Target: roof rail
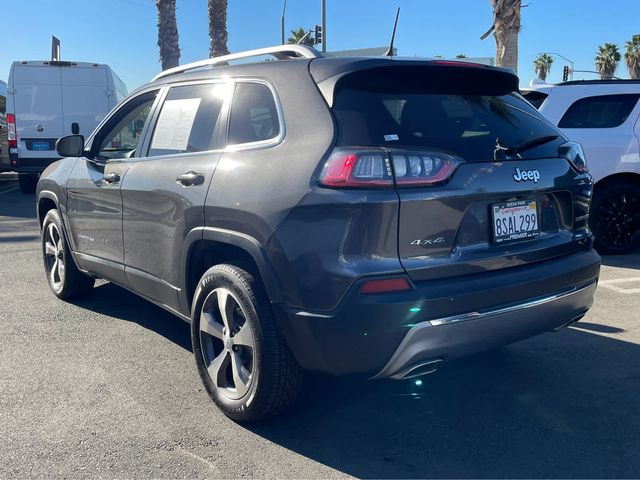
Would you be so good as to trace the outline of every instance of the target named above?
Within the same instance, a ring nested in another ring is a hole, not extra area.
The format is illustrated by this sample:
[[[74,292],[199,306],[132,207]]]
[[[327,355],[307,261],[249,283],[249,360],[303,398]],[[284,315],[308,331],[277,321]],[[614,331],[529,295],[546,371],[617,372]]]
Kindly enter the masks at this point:
[[[261,56],[267,55],[271,55],[279,60],[299,58],[304,58],[309,59],[321,57],[321,54],[313,48],[303,45],[291,44],[289,45],[282,45],[240,52],[208,59],[187,64],[168,69],[155,76],[152,81],[169,76],[208,66],[212,67],[220,65],[227,65],[229,61]]]

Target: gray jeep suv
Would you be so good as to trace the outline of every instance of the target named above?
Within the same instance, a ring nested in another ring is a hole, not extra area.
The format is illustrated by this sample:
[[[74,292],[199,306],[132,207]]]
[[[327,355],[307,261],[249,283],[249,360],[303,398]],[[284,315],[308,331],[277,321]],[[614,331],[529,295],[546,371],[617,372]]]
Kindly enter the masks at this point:
[[[55,295],[64,299],[89,291],[97,277],[109,280],[166,309],[191,324],[196,367],[211,398],[226,415],[242,422],[278,414],[295,400],[305,370],[403,380],[435,371],[439,363],[557,329],[579,320],[591,306],[600,266],[587,223],[592,184],[579,145],[571,143],[518,94],[518,79],[511,71],[461,62],[368,58],[324,58],[308,47],[292,45],[232,55],[170,69],[136,91],[111,112],[86,141],[78,135],[61,138],[57,146],[62,159],[46,169],[37,186],[37,203],[46,276]],[[270,54],[278,61],[230,65],[231,60]]]

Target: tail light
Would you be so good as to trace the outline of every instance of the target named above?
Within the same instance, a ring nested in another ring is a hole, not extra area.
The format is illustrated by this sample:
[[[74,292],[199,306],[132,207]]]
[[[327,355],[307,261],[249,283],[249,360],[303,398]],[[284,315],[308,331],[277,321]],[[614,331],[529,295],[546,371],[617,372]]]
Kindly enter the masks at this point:
[[[346,150],[336,150],[325,164],[320,177],[320,184],[329,187],[357,187],[376,188],[393,187],[393,176],[389,157],[385,151],[363,151],[359,152]]]
[[[588,173],[589,170],[586,161],[584,153],[580,144],[575,142],[567,142],[559,146],[558,151],[560,156],[566,158],[577,171],[581,173]]]
[[[460,162],[457,158],[438,152],[415,152],[375,150],[364,150],[360,151],[337,149],[325,164],[320,176],[319,183],[323,186],[338,188],[383,188],[421,186],[429,186],[447,182]]]
[[[459,160],[454,157],[439,152],[417,153],[398,153],[391,153],[393,167],[395,175],[395,181],[397,186],[420,186],[440,184],[447,181],[450,177],[459,163]]]
[[[16,132],[15,115],[10,113],[6,115],[7,124],[8,140],[8,148],[17,148],[17,137]]]

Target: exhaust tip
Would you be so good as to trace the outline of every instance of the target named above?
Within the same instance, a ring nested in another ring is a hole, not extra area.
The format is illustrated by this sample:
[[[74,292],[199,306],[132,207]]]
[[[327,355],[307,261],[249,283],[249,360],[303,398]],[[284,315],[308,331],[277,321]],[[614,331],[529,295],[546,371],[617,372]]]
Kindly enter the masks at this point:
[[[423,376],[435,373],[438,369],[443,360],[441,358],[437,358],[426,361],[420,362],[397,374],[392,377],[393,378],[404,380]]]

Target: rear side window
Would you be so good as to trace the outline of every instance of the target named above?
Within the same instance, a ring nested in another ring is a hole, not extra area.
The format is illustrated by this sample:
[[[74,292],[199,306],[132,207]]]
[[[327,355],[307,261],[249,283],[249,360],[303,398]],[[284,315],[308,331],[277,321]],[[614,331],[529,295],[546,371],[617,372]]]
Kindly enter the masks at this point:
[[[374,146],[436,149],[456,155],[466,160],[493,160],[497,142],[503,147],[515,146],[530,138],[560,134],[541,115],[517,94],[495,95],[483,95],[477,84],[467,87],[462,76],[450,89],[445,85],[430,86],[430,76],[416,74],[410,83],[406,75],[400,83],[391,75],[370,73],[369,79],[362,75],[358,82],[350,81],[341,89],[338,83],[333,109],[338,125],[338,144],[345,146]],[[544,156],[557,156],[557,145],[563,141],[559,136],[558,140],[521,152],[522,158],[534,158]]]
[[[617,127],[623,124],[633,110],[639,99],[640,95],[634,94],[617,94],[613,95],[594,96],[582,98],[571,105],[557,125],[561,128],[612,128]]]
[[[206,151],[216,148],[214,141],[214,134],[229,86],[223,82],[216,84],[206,84],[172,87],[169,92],[162,106],[154,131],[148,156],[156,156]]]
[[[525,91],[520,94],[532,105],[537,109],[539,109],[546,98],[547,98],[548,94],[542,92],[534,91]]]
[[[267,85],[259,83],[239,82],[236,87],[231,109],[228,140],[229,145],[250,143],[264,141],[276,138],[280,133],[280,127],[277,109],[271,89]]]

